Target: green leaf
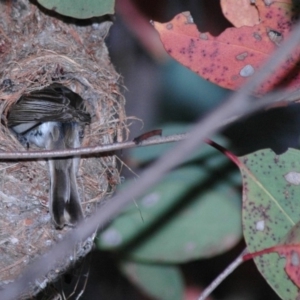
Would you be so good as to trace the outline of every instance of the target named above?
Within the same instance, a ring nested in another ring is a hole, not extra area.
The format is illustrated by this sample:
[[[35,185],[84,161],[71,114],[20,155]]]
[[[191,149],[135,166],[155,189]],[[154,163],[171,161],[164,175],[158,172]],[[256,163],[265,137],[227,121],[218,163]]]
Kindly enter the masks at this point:
[[[102,16],[106,14],[114,14],[114,4],[115,4],[114,0],[38,0],[39,4],[50,10],[52,10],[60,14],[71,17],[79,19],[85,19],[97,16]]]
[[[156,145],[152,146],[132,148],[130,151],[131,158],[139,163],[146,163],[161,156],[164,153],[172,148],[173,144],[169,143],[164,144]],[[162,129],[162,135],[164,136],[176,134],[186,133],[190,130],[191,126],[186,124],[176,123],[169,123],[156,127]],[[201,150],[195,151],[193,154],[186,158],[185,162],[189,162],[202,157],[202,158],[208,153],[212,153],[211,147],[202,147]],[[218,136],[214,136],[213,140],[218,143],[225,147],[228,143],[224,137]]]
[[[182,276],[178,267],[171,265],[164,265],[146,264],[134,262],[127,261],[123,261],[122,266],[123,271],[133,283],[139,287],[143,291],[156,299],[169,300],[183,300],[184,285]]]
[[[226,157],[210,147],[205,146],[211,150],[204,149],[201,162],[198,167],[193,166],[181,168],[172,172],[164,178],[160,184],[151,190],[137,202],[138,209],[133,205],[121,216],[114,220],[110,226],[98,237],[97,244],[101,249],[111,249],[122,251],[132,259],[161,262],[183,262],[202,257],[209,257],[224,252],[235,244],[241,235],[240,192],[234,188],[236,171],[232,169]]]
[[[243,222],[244,234],[249,252],[252,253],[281,243],[289,231],[300,219],[300,180],[300,152],[290,148],[287,152],[281,155],[276,155],[272,150],[262,150],[239,158],[241,162],[240,168],[243,178]],[[293,283],[287,275],[284,269],[286,259],[275,253],[271,253],[254,259],[259,270],[267,281],[282,299],[289,300],[296,299],[299,294],[299,290]]]

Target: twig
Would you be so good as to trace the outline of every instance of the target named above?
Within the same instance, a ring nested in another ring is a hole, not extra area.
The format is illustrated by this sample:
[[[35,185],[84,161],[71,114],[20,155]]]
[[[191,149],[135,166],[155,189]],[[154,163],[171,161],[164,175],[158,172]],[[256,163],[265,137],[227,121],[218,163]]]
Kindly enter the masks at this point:
[[[65,157],[75,155],[84,155],[98,153],[110,152],[118,150],[162,144],[180,141],[187,138],[187,134],[176,134],[172,135],[159,137],[151,137],[151,139],[147,139],[137,143],[135,140],[121,143],[108,144],[94,147],[86,147],[64,150],[58,150],[22,151],[0,152],[0,160],[32,159],[56,157]],[[258,100],[253,103],[252,110],[242,114],[229,118],[224,121],[221,121],[216,124],[218,128],[226,126],[250,113],[270,104],[282,101],[294,101],[300,98],[300,91],[292,92],[281,90],[269,94]]]
[[[81,155],[97,153],[109,152],[124,149],[161,144],[179,141],[184,139],[188,135],[184,134],[176,134],[162,137],[154,137],[150,139],[142,141],[138,144],[133,141],[103,145],[94,147],[86,147],[73,149],[63,150],[48,151],[44,150],[40,151],[29,151],[7,152],[0,152],[0,159],[6,160],[25,159],[47,158],[52,157],[65,157],[75,155]]]
[[[240,265],[244,262],[243,257],[247,252],[247,249],[244,249],[240,255],[227,267],[226,268],[218,277],[214,279],[212,283],[204,289],[204,290],[198,299],[199,300],[205,300],[216,288],[221,282],[225,279]]]
[[[64,239],[52,248],[50,252],[40,257],[25,270],[22,277],[18,279],[13,283],[8,285],[4,290],[0,291],[0,300],[14,300],[31,285],[31,283],[43,277],[55,267],[55,262],[57,262],[69,253],[79,241],[84,240],[93,234],[96,228],[102,227],[119,214],[128,203],[142,194],[149,188],[161,180],[162,177],[171,169],[180,163],[197,148],[201,145],[206,137],[210,136],[217,131],[218,125],[221,122],[234,116],[254,111],[253,103],[248,96],[251,91],[255,91],[262,82],[266,79],[268,75],[275,71],[276,66],[290,55],[295,47],[299,45],[300,39],[300,24],[298,24],[290,36],[276,51],[267,62],[246,84],[213,112],[207,116],[192,129],[188,138],[175,145],[175,147],[166,153],[151,166],[147,170],[142,173],[140,178],[114,197],[100,210],[83,222],[76,228],[66,235]],[[261,107],[257,104],[254,109]]]

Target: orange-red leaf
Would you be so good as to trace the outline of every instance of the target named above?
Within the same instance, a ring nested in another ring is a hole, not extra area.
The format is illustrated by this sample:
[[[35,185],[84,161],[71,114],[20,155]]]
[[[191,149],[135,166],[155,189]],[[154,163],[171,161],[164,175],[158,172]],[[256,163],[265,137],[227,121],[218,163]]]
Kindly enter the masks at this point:
[[[163,23],[154,22],[154,25],[160,36],[165,48],[170,55],[184,65],[206,79],[223,87],[235,90],[239,88],[250,77],[259,69],[270,55],[281,43],[289,34],[293,23],[294,12],[291,8],[291,4],[280,2],[275,2],[270,5],[266,6],[263,0],[256,0],[256,7],[259,11],[260,23],[253,26],[243,26],[239,28],[229,28],[216,38],[208,33],[200,33],[196,27],[189,12],[181,13],[168,23]],[[279,64],[277,71],[270,75],[267,81],[262,84],[256,94],[262,94],[270,90],[279,85],[296,89],[300,88],[300,81],[299,68],[296,64],[298,60],[300,52],[300,47],[288,60]]]

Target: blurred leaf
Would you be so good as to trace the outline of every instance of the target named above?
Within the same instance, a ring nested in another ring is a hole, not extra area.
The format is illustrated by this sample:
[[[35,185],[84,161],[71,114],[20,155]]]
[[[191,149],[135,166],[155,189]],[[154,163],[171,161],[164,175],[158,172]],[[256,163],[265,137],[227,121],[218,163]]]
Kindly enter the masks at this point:
[[[290,149],[282,155],[276,155],[272,150],[262,150],[239,158],[241,162],[240,168],[243,178],[243,226],[245,238],[249,252],[252,253],[281,244],[288,233],[300,219],[299,210],[300,212],[300,180],[300,153],[298,150]],[[298,289],[287,275],[284,269],[286,259],[275,253],[271,253],[254,259],[259,270],[267,281],[282,299],[297,299],[299,293]]]
[[[204,193],[190,205],[179,212],[176,216],[164,224],[160,229],[156,231],[147,239],[133,248],[129,255],[132,259],[149,260],[169,262],[184,262],[200,258],[215,256],[226,251],[235,245],[241,236],[241,223],[240,208],[236,200],[231,198],[230,191],[221,189],[218,191],[213,191]]]
[[[240,194],[234,187],[237,172],[232,170],[227,158],[207,145],[202,154],[202,160],[200,166],[183,167],[168,174],[160,184],[151,190],[137,202],[138,209],[133,205],[121,216],[114,220],[110,226],[100,235],[96,245],[102,249],[113,249],[126,252],[131,258],[162,262],[183,262],[202,257],[209,257],[225,251],[234,245],[241,236]]]
[[[128,276],[130,280],[142,290],[156,299],[169,300],[183,300],[184,285],[182,276],[180,271],[178,267],[171,265],[164,265],[146,264],[134,262],[127,261],[123,261],[121,266],[124,273]]]
[[[106,14],[114,14],[114,7],[115,1],[113,0],[54,0],[38,0],[39,4],[50,10],[52,10],[60,14],[71,17],[79,19],[85,19],[98,16],[102,16]]]
[[[135,161],[140,164],[146,163],[161,156],[164,153],[172,148],[174,144],[166,143],[167,144],[153,145],[155,146],[140,147],[134,148],[130,150],[131,159]],[[162,135],[164,136],[183,133],[187,133],[192,126],[184,124],[178,123],[171,123],[169,124],[165,124],[156,127],[162,129]],[[215,152],[211,147],[206,145],[199,150],[194,152],[192,155],[186,158],[185,162],[189,162],[200,158],[205,159]],[[227,146],[228,142],[224,137],[218,136],[214,136],[213,140],[218,143],[225,147]]]

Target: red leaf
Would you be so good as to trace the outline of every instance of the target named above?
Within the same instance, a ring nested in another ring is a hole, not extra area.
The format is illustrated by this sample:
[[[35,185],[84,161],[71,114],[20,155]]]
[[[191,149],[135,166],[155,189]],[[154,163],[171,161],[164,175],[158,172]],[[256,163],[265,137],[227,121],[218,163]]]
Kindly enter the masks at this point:
[[[208,33],[200,33],[196,27],[189,12],[182,13],[178,15],[171,21],[167,23],[162,23],[154,22],[154,26],[159,33],[161,39],[168,53],[182,64],[206,79],[223,87],[235,90],[237,89],[262,66],[264,62],[271,54],[289,34],[293,23],[293,17],[295,12],[291,10],[291,4],[280,2],[275,2],[268,6],[264,4],[263,0],[256,0],[256,6],[259,12],[260,20],[259,24],[252,26],[243,26],[239,28],[229,28],[216,38]],[[300,47],[291,58],[280,64],[276,72],[270,75],[267,81],[262,84],[256,94],[262,94],[270,90],[279,85],[283,85],[294,90],[300,88],[300,83],[299,66],[295,67],[300,53]]]

